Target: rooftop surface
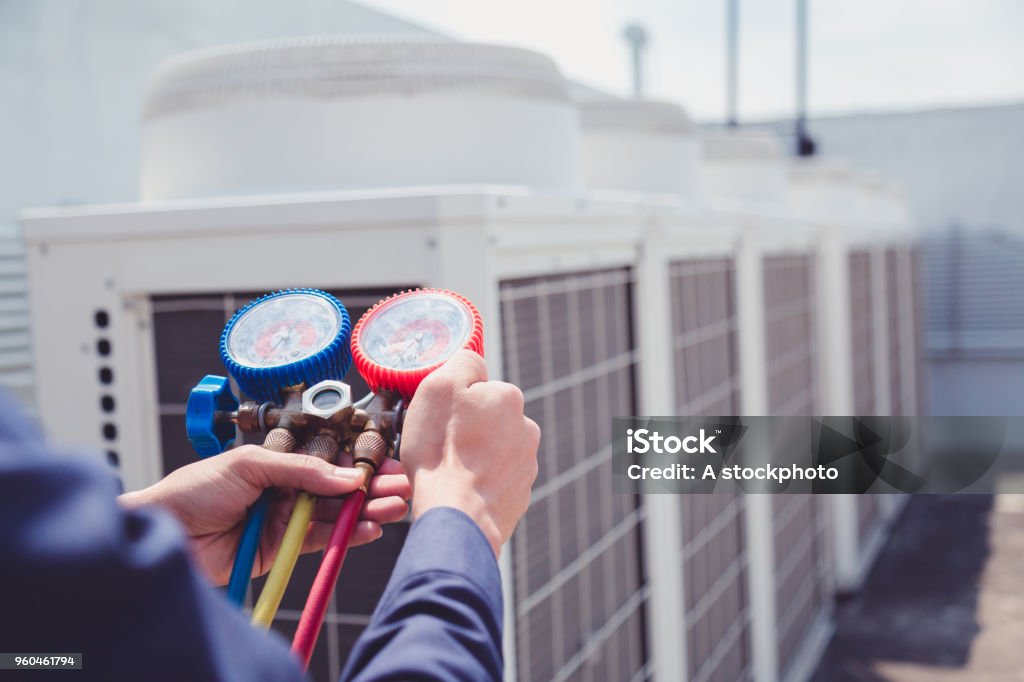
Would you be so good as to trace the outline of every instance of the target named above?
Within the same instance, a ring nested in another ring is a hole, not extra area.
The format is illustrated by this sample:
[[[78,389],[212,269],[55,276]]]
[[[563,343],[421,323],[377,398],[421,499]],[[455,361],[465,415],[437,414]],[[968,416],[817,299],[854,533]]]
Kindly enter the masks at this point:
[[[860,593],[839,607],[835,633],[813,679],[817,682],[957,682],[962,681],[1007,682],[1024,680],[1024,596],[1019,588],[1024,578],[1024,495],[968,495],[940,496],[924,495],[912,497]]]

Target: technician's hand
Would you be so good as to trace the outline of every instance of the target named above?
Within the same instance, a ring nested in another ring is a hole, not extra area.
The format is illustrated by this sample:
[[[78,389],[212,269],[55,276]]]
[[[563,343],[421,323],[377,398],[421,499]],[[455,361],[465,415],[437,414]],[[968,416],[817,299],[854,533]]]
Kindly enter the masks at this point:
[[[412,481],[414,519],[434,507],[453,507],[466,513],[483,531],[497,556],[529,504],[531,487],[537,475],[537,452],[540,436],[539,425],[523,415],[524,399],[521,391],[511,384],[488,380],[483,358],[471,351],[461,351],[444,366],[427,377],[418,388],[404,421],[401,457]]]
[[[322,498],[350,493],[358,487],[357,471],[351,467],[351,455],[343,455],[342,466],[335,466],[309,455],[275,453],[253,445],[245,445],[216,456],[180,468],[149,488],[120,496],[121,503],[128,507],[157,504],[169,509],[185,527],[192,540],[197,561],[216,584],[227,584],[248,509],[268,487],[279,491],[266,520],[252,574],[257,577],[270,569],[284,533],[298,489],[320,496],[302,551],[311,552],[324,549],[342,501]],[[352,539],[352,546],[374,541],[382,535],[381,524],[396,522],[405,517],[411,488],[401,464],[390,459],[385,461],[370,485],[370,499],[366,504]]]

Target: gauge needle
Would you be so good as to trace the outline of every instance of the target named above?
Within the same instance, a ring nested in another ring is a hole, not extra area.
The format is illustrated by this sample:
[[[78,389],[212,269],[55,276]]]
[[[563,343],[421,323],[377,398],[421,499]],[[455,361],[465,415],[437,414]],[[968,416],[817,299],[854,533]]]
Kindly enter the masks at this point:
[[[413,340],[406,348],[402,350],[399,356],[399,362],[403,364],[406,356],[407,352],[415,346],[421,343],[423,339],[422,331],[414,335]]]
[[[297,322],[294,322],[288,329],[275,343],[264,358],[264,366],[268,364],[273,358],[274,353],[281,344],[281,343],[290,338],[291,334],[297,326]]]

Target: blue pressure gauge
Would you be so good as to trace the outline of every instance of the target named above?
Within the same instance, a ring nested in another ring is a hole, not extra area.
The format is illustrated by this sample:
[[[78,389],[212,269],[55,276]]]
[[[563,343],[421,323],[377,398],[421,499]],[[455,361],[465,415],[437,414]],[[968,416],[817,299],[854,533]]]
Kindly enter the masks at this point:
[[[286,387],[305,383],[307,387],[328,379],[341,380],[350,367],[352,359],[349,343],[351,328],[349,314],[341,302],[329,294],[315,289],[293,289],[273,293],[256,300],[237,312],[228,323],[221,337],[220,346],[221,357],[229,374],[236,380],[242,392],[256,401],[281,402],[280,391]]]

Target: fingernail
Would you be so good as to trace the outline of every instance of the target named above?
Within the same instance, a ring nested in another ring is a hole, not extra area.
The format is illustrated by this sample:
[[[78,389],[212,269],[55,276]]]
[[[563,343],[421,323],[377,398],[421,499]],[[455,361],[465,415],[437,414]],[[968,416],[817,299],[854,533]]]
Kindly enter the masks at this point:
[[[357,468],[336,467],[334,471],[334,476],[347,480],[357,480],[360,476],[360,472]]]

